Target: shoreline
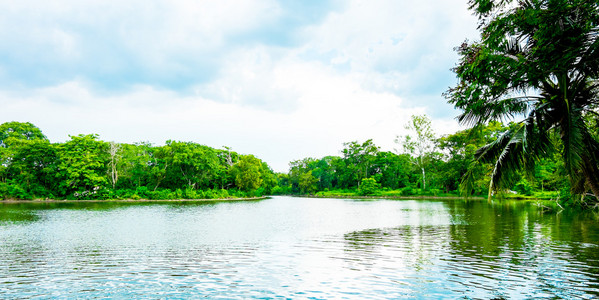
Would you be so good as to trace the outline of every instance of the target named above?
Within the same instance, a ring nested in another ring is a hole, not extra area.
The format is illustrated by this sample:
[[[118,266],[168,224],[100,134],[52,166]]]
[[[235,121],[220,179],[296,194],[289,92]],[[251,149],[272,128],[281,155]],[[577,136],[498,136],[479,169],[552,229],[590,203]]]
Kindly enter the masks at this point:
[[[326,198],[354,199],[362,199],[366,200],[373,199],[371,200],[378,199],[401,200],[443,200],[441,199],[454,200],[468,199],[477,200],[485,200],[488,198],[484,197],[473,196],[471,197],[447,196],[383,196],[360,196],[330,195],[322,196],[312,195],[289,195],[292,197],[300,197],[321,198],[325,199]]]
[[[171,202],[209,202],[248,201],[252,201],[263,200],[269,198],[269,196],[261,196],[263,197],[240,198],[230,198],[208,199],[164,199],[160,200],[146,199],[109,199],[101,200],[103,199],[83,200],[70,200],[48,199],[21,200],[15,199],[10,199],[0,200],[0,204],[9,204],[32,203],[40,204],[49,203],[148,203]]]

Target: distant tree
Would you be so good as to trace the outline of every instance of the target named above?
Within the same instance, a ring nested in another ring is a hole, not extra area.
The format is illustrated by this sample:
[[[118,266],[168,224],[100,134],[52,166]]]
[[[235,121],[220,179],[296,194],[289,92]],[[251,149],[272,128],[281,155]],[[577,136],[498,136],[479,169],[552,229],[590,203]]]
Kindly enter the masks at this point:
[[[174,151],[168,142],[165,146],[153,147],[149,149],[149,162],[148,160],[149,173],[148,171],[149,180],[152,184],[154,186],[153,190],[156,191],[167,178],[167,174],[172,170]],[[172,184],[172,185],[166,187],[172,189],[177,189],[176,185]]]
[[[302,194],[306,192],[307,187],[312,185],[314,183],[318,182],[318,179],[314,177],[312,172],[315,167],[317,160],[313,158],[306,158],[290,162],[289,180],[291,184],[293,192]]]
[[[0,125],[0,147],[7,148],[17,142],[24,140],[43,140],[47,141],[47,139],[40,129],[31,123],[27,122],[24,123],[20,122],[7,122]]]
[[[167,141],[167,144],[170,148],[172,152],[172,168],[177,171],[179,175],[173,174],[176,177],[184,180],[188,188],[194,189],[215,188],[214,183],[218,182],[217,177],[217,170],[219,163],[219,159],[214,149],[206,146],[190,142],[183,142]]]
[[[93,197],[97,191],[108,183],[106,176],[109,159],[108,152],[108,143],[98,140],[98,135],[85,135],[71,136],[71,139],[58,147],[58,154],[60,161],[58,168],[58,173],[61,183],[61,194],[66,195],[74,193],[82,197]]]
[[[356,186],[360,184],[362,179],[368,177],[374,163],[376,156],[379,151],[379,147],[375,145],[371,138],[362,143],[355,141],[344,143],[345,148],[342,151],[345,162],[349,173],[354,175],[352,179],[356,182]]]
[[[121,156],[120,154],[121,146],[118,144],[114,142],[110,142],[109,145],[108,152],[110,156],[109,166],[111,167],[109,168],[110,174],[110,179],[112,186],[113,190],[115,188],[118,181],[119,176],[118,171],[118,164]]]
[[[426,167],[430,162],[430,157],[435,149],[435,136],[431,126],[431,120],[425,115],[420,116],[416,115],[412,115],[411,120],[404,127],[413,133],[403,136],[397,136],[395,142],[401,145],[403,152],[411,155],[413,159],[412,162],[420,169],[422,176],[422,186],[423,190],[426,190]]]
[[[310,194],[314,193],[317,189],[317,185],[318,179],[312,174],[312,170],[308,170],[307,172],[301,174],[299,180],[299,185],[300,193],[303,194]]]
[[[20,196],[39,197],[46,197],[53,196],[57,188],[57,183],[56,174],[58,170],[58,159],[56,146],[50,143],[46,140],[25,140],[13,146],[13,155],[7,171],[8,175],[11,180],[13,185],[18,185],[23,192]]]
[[[374,163],[375,170],[374,175],[381,186],[393,189],[403,188],[410,184],[410,179],[413,175],[414,171],[414,167],[411,161],[411,157],[407,154],[398,154],[388,151],[383,152],[379,152]]]
[[[472,193],[479,195],[488,193],[491,165],[489,164],[482,164],[475,159],[475,154],[477,149],[491,142],[509,129],[501,123],[492,120],[489,124],[477,126],[473,128],[463,130],[441,137],[438,141],[439,148],[447,154],[446,163],[443,169],[440,171],[444,187],[449,190],[456,190],[462,188],[461,192],[465,195]]]
[[[241,190],[246,192],[253,191],[257,189],[262,185],[263,179],[261,174],[262,162],[257,158],[252,155],[242,155],[237,163],[232,166],[231,170],[233,178],[235,178],[235,183],[237,187]]]
[[[266,194],[270,194],[277,184],[277,178],[275,174],[271,168],[270,168],[266,162],[260,160],[261,163],[260,172],[261,177],[262,181],[260,185],[260,187],[263,191]]]
[[[371,178],[366,178],[362,179],[362,181],[358,190],[358,194],[362,195],[363,196],[372,195],[376,193],[376,192],[380,187],[379,185],[374,178],[370,177]]]
[[[500,137],[477,151],[476,156],[479,161],[493,163],[493,168],[490,192],[506,189],[520,180],[519,171],[533,172],[535,164],[541,158],[550,156],[554,149],[560,150],[573,192],[582,195],[590,189],[595,196],[595,201],[599,201],[599,144],[593,133],[597,125],[599,96],[599,2],[586,0],[470,0],[470,7],[479,18],[482,41],[472,43],[464,42],[457,50],[461,58],[454,70],[459,80],[458,84],[445,93],[448,101],[464,112],[458,118],[460,122],[475,125],[508,118],[520,117],[524,119]],[[559,144],[554,144],[549,136],[555,132],[560,138]]]
[[[0,125],[0,182],[5,182],[7,179],[7,169],[10,165],[12,159],[15,154],[16,150],[15,146],[17,146],[25,141],[43,141],[48,142],[48,140],[39,128],[28,122],[7,122]]]

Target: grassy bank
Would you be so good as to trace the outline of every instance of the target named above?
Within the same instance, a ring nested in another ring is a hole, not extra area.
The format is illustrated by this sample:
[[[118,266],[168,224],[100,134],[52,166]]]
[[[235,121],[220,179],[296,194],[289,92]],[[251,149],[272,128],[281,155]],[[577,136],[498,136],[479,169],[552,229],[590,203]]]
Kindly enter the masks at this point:
[[[8,199],[0,200],[0,203],[83,203],[81,202],[90,203],[100,203],[104,202],[115,203],[153,203],[176,202],[215,202],[238,201],[249,201],[262,200],[268,198],[268,196],[261,196],[259,197],[233,198],[224,198],[202,199],[87,199],[71,200],[49,199],[34,199],[30,200],[12,199]]]

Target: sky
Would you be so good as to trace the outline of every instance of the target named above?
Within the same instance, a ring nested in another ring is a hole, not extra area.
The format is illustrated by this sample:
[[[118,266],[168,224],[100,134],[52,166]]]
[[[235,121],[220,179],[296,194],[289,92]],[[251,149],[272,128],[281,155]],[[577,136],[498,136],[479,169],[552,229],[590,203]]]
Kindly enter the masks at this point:
[[[97,133],[101,140],[123,143],[148,142],[162,146],[167,140],[190,141],[216,148],[230,147],[239,154],[252,154],[265,161],[277,172],[288,172],[289,162],[308,157],[320,158],[329,155],[341,155],[344,142],[371,140],[385,152],[400,148],[393,142],[396,136],[408,133],[404,127],[412,115],[427,114],[437,135],[448,134],[461,129],[455,118],[459,114],[441,94],[458,81],[450,70],[459,61],[454,49],[466,39],[477,40],[476,19],[467,9],[467,0],[339,0],[302,0],[294,1],[246,0],[91,0],[87,1],[67,0],[0,0],[0,123],[14,121],[34,123],[53,142],[64,142],[72,135]]]

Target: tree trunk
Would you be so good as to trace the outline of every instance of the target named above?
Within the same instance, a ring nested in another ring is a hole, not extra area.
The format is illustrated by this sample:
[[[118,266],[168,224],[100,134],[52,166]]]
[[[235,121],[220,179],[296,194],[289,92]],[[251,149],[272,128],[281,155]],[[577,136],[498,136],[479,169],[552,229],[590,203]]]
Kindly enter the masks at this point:
[[[595,202],[598,203],[599,203],[599,183],[596,181],[592,179],[587,177],[587,183],[590,187],[592,192],[594,195],[596,199]]]
[[[422,172],[423,180],[422,179],[423,187],[423,191],[426,190],[426,185],[425,181],[426,183],[425,168],[423,167],[421,168]]]
[[[587,184],[590,188],[596,199],[595,202],[599,204],[599,170],[596,164],[592,159],[585,155],[584,160],[583,174]]]
[[[119,159],[118,158],[118,153],[121,147],[120,145],[114,142],[110,142],[109,155],[110,153],[111,159],[111,174],[112,188],[115,189],[116,184],[118,180],[118,176],[117,163]]]

